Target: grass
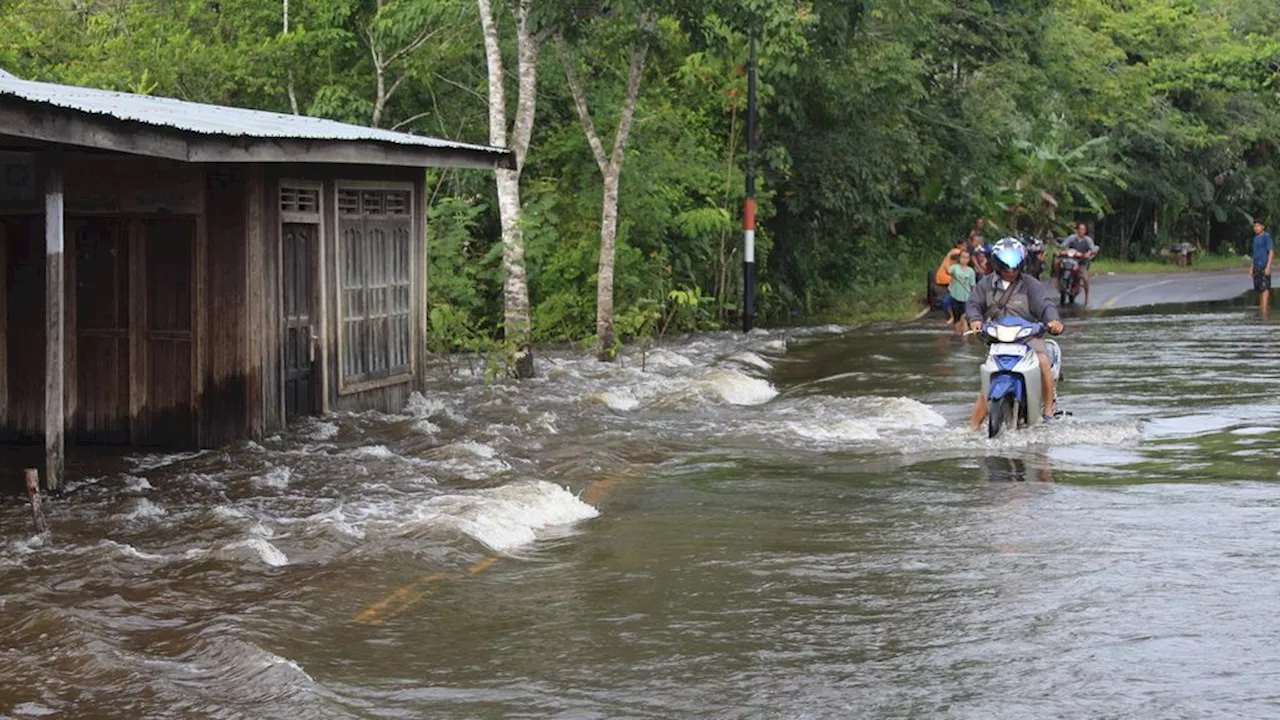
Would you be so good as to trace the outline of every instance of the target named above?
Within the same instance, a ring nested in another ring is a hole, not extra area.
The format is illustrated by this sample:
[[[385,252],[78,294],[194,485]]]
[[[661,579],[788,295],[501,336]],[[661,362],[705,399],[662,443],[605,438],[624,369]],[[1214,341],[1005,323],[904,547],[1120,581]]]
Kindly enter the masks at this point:
[[[1092,263],[1090,271],[1093,275],[1110,273],[1121,274],[1151,274],[1238,269],[1243,270],[1248,267],[1250,261],[1247,256],[1233,255],[1218,255],[1207,254],[1194,257],[1192,265],[1179,267],[1170,262],[1145,261],[1131,262],[1099,258]]]
[[[913,318],[924,308],[925,278],[926,269],[920,268],[904,272],[899,276],[885,278],[871,284],[864,285],[833,302],[824,310],[808,318],[809,322],[861,325],[859,324],[889,321],[904,321]]]

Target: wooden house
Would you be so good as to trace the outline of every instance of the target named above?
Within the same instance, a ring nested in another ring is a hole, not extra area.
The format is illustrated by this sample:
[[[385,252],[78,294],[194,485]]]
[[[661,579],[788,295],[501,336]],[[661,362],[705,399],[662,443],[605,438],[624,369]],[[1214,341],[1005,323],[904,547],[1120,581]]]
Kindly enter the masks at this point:
[[[400,410],[411,392],[423,389],[426,266],[424,168],[441,166],[488,169],[512,166],[509,151],[303,117],[20,80],[0,72],[0,386],[0,443],[45,443],[47,485],[56,487],[62,476],[64,442],[170,447],[212,447],[277,431],[295,417],[339,410]]]

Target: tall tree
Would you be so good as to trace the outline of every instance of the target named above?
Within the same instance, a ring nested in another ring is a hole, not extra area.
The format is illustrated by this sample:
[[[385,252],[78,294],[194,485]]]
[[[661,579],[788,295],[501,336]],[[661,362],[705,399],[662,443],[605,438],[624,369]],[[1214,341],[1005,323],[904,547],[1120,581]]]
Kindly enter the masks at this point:
[[[521,218],[520,182],[532,134],[536,107],[537,67],[542,41],[530,22],[531,0],[514,0],[512,10],[515,21],[518,91],[513,127],[508,128],[504,65],[499,30],[490,0],[478,0],[488,75],[489,123],[489,141],[491,145],[510,149],[515,156],[516,167],[510,170],[500,169],[495,172],[503,246],[504,290],[504,328],[507,341],[514,344],[514,374],[520,378],[533,377],[536,371],[531,341],[530,305]]]
[[[377,128],[382,124],[388,103],[414,71],[414,55],[427,44],[451,27],[457,27],[462,19],[461,4],[443,0],[374,0],[369,13],[360,20],[360,33],[370,55],[374,76],[375,90],[370,125]]]
[[[655,16],[644,9],[638,13],[635,37],[631,46],[627,85],[614,134],[612,149],[607,155],[602,140],[591,114],[584,84],[580,78],[576,66],[577,62],[567,42],[562,37],[558,44],[565,70],[567,82],[573,98],[578,116],[595,160],[601,172],[603,184],[599,259],[597,279],[596,352],[598,359],[605,361],[612,360],[615,354],[614,309],[614,279],[618,218],[619,188],[625,150],[632,126],[646,59],[655,23]]]

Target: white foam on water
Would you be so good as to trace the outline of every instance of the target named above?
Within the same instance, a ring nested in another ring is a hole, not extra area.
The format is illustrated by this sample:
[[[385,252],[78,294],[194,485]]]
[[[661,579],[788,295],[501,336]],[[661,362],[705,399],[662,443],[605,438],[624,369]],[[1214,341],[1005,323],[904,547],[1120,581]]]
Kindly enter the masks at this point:
[[[125,483],[125,491],[133,493],[142,492],[155,489],[146,478],[126,474],[123,478]]]
[[[559,419],[555,413],[551,412],[543,412],[526,427],[533,429],[542,430],[548,434],[553,435],[559,434],[559,430],[556,424]]]
[[[809,424],[797,422],[788,422],[785,426],[791,432],[802,437],[821,442],[829,442],[868,441],[877,440],[881,437],[878,432],[864,421],[854,420],[842,420],[831,424],[815,423]]]
[[[168,511],[160,505],[153,502],[145,497],[137,499],[131,511],[122,515],[125,520],[147,520],[160,518],[168,515]]]
[[[289,467],[282,466],[273,468],[263,475],[254,477],[250,479],[251,484],[259,487],[278,490],[282,490],[288,487],[293,476],[292,470]]]
[[[336,423],[328,422],[317,422],[310,432],[307,433],[307,438],[313,441],[321,442],[331,440],[339,434],[339,428]]]
[[[511,465],[499,457],[497,451],[490,445],[474,441],[460,441],[443,446],[436,451],[443,457],[429,462],[432,467],[456,473],[467,480],[475,481],[484,480],[494,475],[503,473],[511,470]]]
[[[42,534],[32,536],[24,540],[11,540],[8,544],[8,551],[5,555],[29,555],[34,553],[37,548],[43,547],[47,544],[46,535]]]
[[[312,515],[304,519],[303,522],[312,525],[333,530],[343,535],[357,539],[364,539],[366,535],[365,531],[350,522],[347,518],[341,507],[335,507],[330,510]]]
[[[147,553],[139,550],[131,545],[125,543],[121,543],[108,539],[100,542],[100,545],[106,548],[120,553],[125,556],[146,561],[157,562],[166,560],[166,556],[157,554]]]
[[[428,418],[440,414],[447,414],[448,406],[438,398],[428,398],[421,393],[415,391],[411,395],[406,405],[405,412],[410,415],[419,418]]]
[[[243,511],[237,508],[226,505],[217,505],[209,509],[215,518],[223,521],[234,520],[244,520],[248,519],[248,515]]]
[[[207,452],[202,450],[182,453],[159,454],[137,455],[127,459],[133,465],[133,469],[138,472],[143,472],[157,469],[202,456]]]
[[[36,702],[24,702],[13,707],[11,711],[15,715],[27,717],[41,717],[59,714],[58,711]]]
[[[426,418],[415,421],[411,427],[414,432],[426,435],[435,435],[440,432],[441,428],[437,425]]]
[[[884,397],[864,398],[867,405],[879,419],[880,427],[889,428],[914,429],[945,426],[947,422],[943,416],[926,404],[910,398],[900,397],[892,398]]]
[[[819,395],[799,399],[786,404],[774,413],[775,418],[784,420],[783,426],[792,434],[809,440],[824,443],[869,442],[886,442],[892,445],[911,446],[924,432],[935,433],[946,425],[946,419],[930,406],[910,398],[894,397],[836,397]]]
[[[994,450],[1016,450],[1034,447],[1049,446],[1061,447],[1076,445],[1089,445],[1111,447],[1126,447],[1138,445],[1142,437],[1141,422],[1136,420],[1122,420],[1102,422],[1080,422],[1064,419],[1049,425],[1040,424],[1011,431],[1005,428],[997,438],[988,438],[986,424],[974,432],[963,426],[949,426],[930,433],[917,435],[911,443],[907,443],[898,448],[901,452],[922,452],[964,450],[983,452]]]
[[[251,551],[264,564],[271,567],[282,567],[289,563],[287,556],[278,548],[265,539],[258,536],[244,540],[235,542],[222,546],[218,554],[222,556],[236,557],[243,555],[245,550]]]
[[[491,459],[495,457],[498,452],[491,446],[483,443],[472,441],[461,441],[463,442],[454,443],[453,446],[470,453],[478,457],[486,459]]]
[[[730,357],[729,360],[753,367],[761,370],[768,371],[772,369],[772,364],[752,351],[742,351]]]
[[[672,369],[693,367],[695,363],[691,359],[677,352],[664,348],[659,348],[650,351],[644,355],[644,363],[647,367],[659,369]],[[633,362],[641,362],[639,353],[633,353]]]
[[[735,405],[751,406],[767,403],[778,395],[778,391],[766,380],[749,376],[732,370],[716,368],[710,371],[701,378],[700,382],[723,401]]]
[[[348,453],[355,457],[373,458],[380,459],[388,459],[400,457],[384,445],[370,445],[358,447]]]
[[[635,410],[641,405],[640,401],[629,388],[616,389],[589,395],[588,399],[601,403],[613,410],[624,412]]]
[[[507,551],[537,541],[542,532],[598,516],[598,509],[586,504],[564,487],[544,481],[527,481],[471,493],[436,496],[412,510],[409,520],[412,524],[424,524],[455,529],[495,551]]]

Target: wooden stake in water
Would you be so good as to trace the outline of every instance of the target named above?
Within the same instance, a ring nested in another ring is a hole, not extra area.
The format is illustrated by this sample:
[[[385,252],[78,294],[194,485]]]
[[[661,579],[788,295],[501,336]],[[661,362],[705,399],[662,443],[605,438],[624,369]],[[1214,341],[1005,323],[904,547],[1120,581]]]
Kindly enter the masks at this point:
[[[31,468],[25,470],[25,483],[28,496],[30,500],[34,525],[37,534],[44,534],[49,532],[49,527],[42,506],[42,499],[39,488],[39,474],[37,469]]]

